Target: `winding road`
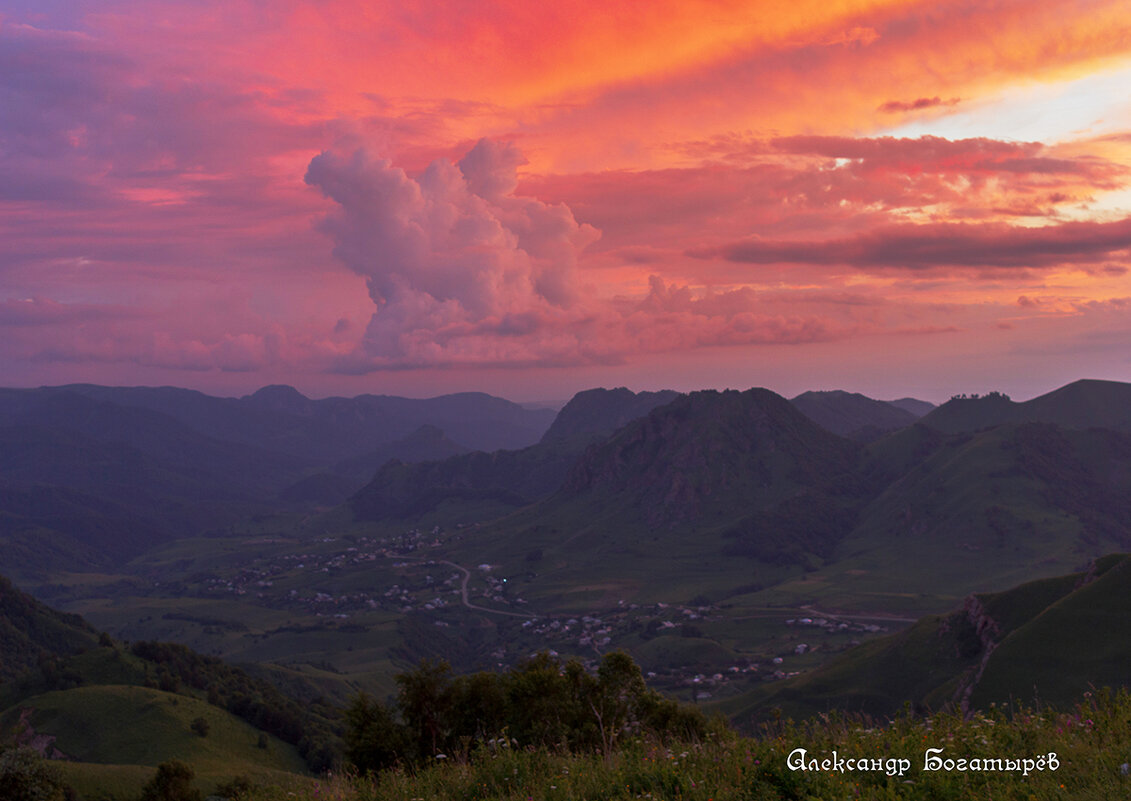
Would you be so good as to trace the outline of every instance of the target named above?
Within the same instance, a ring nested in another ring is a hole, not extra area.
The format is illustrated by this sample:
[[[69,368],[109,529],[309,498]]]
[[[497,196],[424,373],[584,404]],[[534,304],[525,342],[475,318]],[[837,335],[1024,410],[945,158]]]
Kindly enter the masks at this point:
[[[470,578],[470,571],[466,568],[453,562],[445,560],[428,560],[436,563],[448,565],[453,567],[462,572],[463,576],[460,587],[461,600],[464,606],[471,609],[487,613],[531,619],[537,616],[527,613],[513,612],[485,607],[474,604],[469,600],[468,585]]]

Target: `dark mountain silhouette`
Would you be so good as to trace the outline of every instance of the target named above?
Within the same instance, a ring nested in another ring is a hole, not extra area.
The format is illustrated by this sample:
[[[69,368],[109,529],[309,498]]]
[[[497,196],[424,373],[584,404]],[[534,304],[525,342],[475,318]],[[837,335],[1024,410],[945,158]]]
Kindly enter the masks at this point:
[[[266,491],[305,467],[302,459],[223,440],[198,431],[161,412],[102,401],[71,392],[54,390],[4,391],[8,401],[0,410],[0,424],[16,431],[27,431],[17,457],[15,442],[22,438],[12,433],[0,467],[8,477],[43,483],[55,483],[88,488],[127,484],[140,488],[165,480],[168,473],[176,473],[179,482],[199,485],[199,493],[222,498]],[[68,453],[71,445],[52,444],[53,438],[70,436],[83,441],[87,452],[96,446],[108,450],[98,471],[86,463],[89,453],[80,458]],[[128,477],[102,476],[104,470],[122,470],[135,466]],[[151,480],[142,480],[143,473],[153,474]]]
[[[918,418],[923,416],[936,408],[935,404],[909,397],[905,397],[897,400],[886,401],[886,403],[909,412]]]
[[[443,430],[436,426],[425,424],[401,439],[385,444],[367,454],[338,463],[333,470],[339,473],[363,479],[359,486],[372,478],[377,469],[392,460],[410,463],[429,461],[438,461],[469,452],[471,449],[449,438]]]
[[[445,503],[474,507],[476,516],[481,517],[493,510],[497,514],[526,505],[549,495],[558,489],[571,466],[591,442],[602,439],[620,420],[628,421],[679,395],[673,392],[635,393],[623,388],[614,390],[595,389],[578,393],[560,412],[540,443],[523,449],[465,453],[439,461],[416,464],[385,463],[372,479],[350,502],[355,514],[361,520],[408,518],[426,513]]]
[[[606,442],[589,449],[569,474],[558,496],[558,502],[585,502],[589,495],[616,496],[618,504],[651,525],[674,525],[701,517],[717,518],[784,499],[800,488],[825,482],[828,476],[844,474],[852,464],[856,448],[812,422],[779,396],[763,388],[745,391],[701,391],[684,396],[625,427]]]
[[[792,399],[791,403],[808,417],[826,429],[841,436],[866,441],[874,440],[884,433],[904,427],[916,421],[918,415],[890,403],[871,399],[861,394],[835,390],[806,392]]]
[[[696,392],[681,397],[620,429],[608,439],[590,446],[570,470],[558,493],[497,523],[476,536],[475,544],[484,559],[518,563],[524,553],[544,557],[547,585],[564,586],[574,582],[640,582],[672,588],[701,576],[713,575],[713,588],[724,592],[729,582],[749,584],[758,564],[784,566],[820,562],[850,530],[865,490],[854,472],[861,446],[824,430],[781,397],[765,389]]]
[[[401,464],[443,460],[456,455],[466,453],[470,450],[448,438],[441,429],[431,425],[424,425],[405,437],[381,446],[368,454],[339,462],[331,471],[319,472],[304,478],[281,491],[280,497],[289,502],[330,506],[341,504],[371,481],[377,470],[390,462]]]
[[[1127,431],[1131,429],[1131,384],[1097,380],[1080,380],[1028,401],[1018,403],[995,391],[981,396],[955,397],[922,418],[923,424],[948,433],[974,431],[1008,422],[1046,422],[1070,428],[1102,427]]]
[[[328,467],[346,459],[360,457],[384,444],[406,437],[423,425],[434,425],[467,447],[481,449],[520,448],[537,442],[555,417],[553,410],[528,408],[484,393],[461,393],[426,399],[411,399],[392,396],[363,395],[352,398],[309,399],[290,386],[272,385],[239,399],[211,397],[195,391],[166,387],[105,387],[89,385],[71,385],[42,391],[66,391],[121,406],[143,408],[172,417],[185,426],[215,438],[254,446],[265,450],[293,455],[310,463]]]
[[[261,388],[254,393],[241,399],[246,402],[265,409],[306,417],[310,416],[315,412],[316,403],[302,394],[296,389],[288,385],[268,385]]]
[[[649,413],[653,408],[672,402],[681,394],[671,390],[634,393],[624,387],[613,389],[591,389],[577,393],[561,410],[542,439],[543,443],[555,440],[566,440],[581,436],[594,437],[607,436],[628,423]]]
[[[884,588],[904,614],[917,612],[916,598],[941,598],[1014,583],[1070,569],[1084,559],[1131,546],[1131,435],[1109,429],[1080,429],[1042,423],[1011,423],[976,432],[948,434],[919,422],[864,445],[833,435],[767,389],[744,392],[694,392],[654,411],[586,450],[554,495],[490,526],[475,538],[476,558],[522,570],[524,554],[540,554],[545,588],[585,581],[638,587],[644,573],[657,586],[680,586],[691,564],[719,592],[744,583],[782,580],[775,567],[801,566],[818,580],[789,589],[808,601],[811,587],[835,604],[839,596]]]
[[[331,504],[341,502],[372,476],[375,465],[391,458],[437,458],[467,449],[441,434],[435,422],[451,425],[478,444],[535,443],[550,423],[552,412],[526,410],[514,403],[475,392],[418,401],[378,395],[310,401],[291,387],[271,386],[243,399],[219,398],[176,388],[122,388],[74,385],[67,387],[0,390],[0,545],[7,548],[9,571],[44,570],[51,566],[84,569],[131,558],[152,546],[182,536],[217,533],[253,514],[277,512],[280,493],[291,504]],[[327,475],[325,469],[356,459],[353,478]]]

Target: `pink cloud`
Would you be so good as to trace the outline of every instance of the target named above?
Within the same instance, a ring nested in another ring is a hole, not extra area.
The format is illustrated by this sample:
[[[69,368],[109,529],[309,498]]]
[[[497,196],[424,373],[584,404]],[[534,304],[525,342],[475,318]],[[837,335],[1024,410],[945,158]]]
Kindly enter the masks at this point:
[[[29,327],[69,325],[115,319],[137,319],[151,316],[141,310],[120,306],[113,306],[84,303],[61,303],[47,298],[33,297],[22,299],[8,299],[0,302],[0,327]]]
[[[937,268],[970,267],[1009,269],[1053,267],[1068,264],[1103,261],[1131,247],[1131,217],[1111,223],[1073,222],[1041,227],[1018,227],[996,223],[979,224],[945,223],[887,225],[846,238],[818,241],[797,241],[758,239],[694,251],[690,255],[755,264],[793,263],[819,265],[843,265],[868,271],[909,270],[917,271]]]
[[[822,341],[847,335],[847,329],[813,317],[766,314],[754,292],[745,288],[724,292],[696,291],[652,277],[648,294],[641,298],[602,299],[585,286],[578,271],[578,256],[599,237],[596,228],[577,222],[568,206],[514,195],[522,154],[512,145],[483,139],[460,161],[437,160],[416,177],[361,150],[346,156],[327,151],[311,161],[306,180],[340,205],[320,225],[334,241],[334,253],[346,266],[366,279],[369,295],[376,308],[359,347],[339,362],[338,369],[348,372],[461,365],[518,366],[616,363],[630,354],[717,345]]]
[[[347,157],[328,151],[311,160],[306,180],[340,205],[320,226],[335,239],[334,253],[346,266],[366,279],[370,296],[377,308],[364,337],[364,349],[375,365],[458,360],[464,344],[497,336],[502,340],[530,336],[541,320],[576,316],[579,302],[576,266],[578,253],[599,235],[592,227],[578,224],[568,208],[513,195],[522,156],[513,145],[482,140],[458,164],[438,159],[416,178],[360,149]]]
[[[1128,168],[1102,158],[1053,156],[1041,142],[1017,143],[983,138],[960,140],[926,137],[913,139],[800,136],[765,140],[726,139],[713,154],[727,162],[726,152],[735,154],[732,167],[717,163],[678,169],[525,176],[520,192],[569,205],[579,219],[602,229],[603,237],[590,251],[604,254],[604,263],[649,264],[651,270],[681,280],[712,275],[718,280],[740,280],[740,276],[710,272],[713,268],[689,265],[681,253],[701,253],[739,241],[819,240],[851,241],[865,230],[904,222],[908,212],[933,219],[990,220],[1017,217],[1058,217],[1058,207],[1080,202],[1095,192],[1124,185]]]
[[[1063,68],[1122,47],[1125,28],[1110,24],[1064,26],[1056,3],[953,4],[944,19],[922,3],[849,14],[774,40],[753,39],[693,60],[643,70],[627,56],[615,70],[576,77],[540,35],[488,55],[499,68],[452,75],[475,36],[526,30],[526,22],[586,35],[590,21],[559,9],[536,20],[507,6],[440,16],[399,5],[351,30],[359,6],[207,2],[169,6],[157,20],[116,1],[53,31],[0,21],[0,279],[0,350],[22,362],[119,365],[205,371],[352,371],[620,364],[640,355],[731,345],[822,343],[886,331],[945,332],[948,315],[925,300],[931,291],[1002,298],[1037,292],[1018,278],[1067,263],[1090,273],[1095,284],[1127,274],[1126,232],[1115,223],[1012,229],[994,220],[1057,216],[1126,181],[1119,149],[1017,142],[775,134],[867,131],[892,120],[880,112],[942,110],[954,95],[978,98],[1037,68]],[[956,34],[1004,20],[1036,25],[1032,48],[1012,53]],[[854,285],[837,272],[899,272],[904,281]],[[410,55],[441,46],[452,62],[423,64]],[[528,56],[549,80],[543,92],[525,69]],[[1047,65],[1047,45],[1066,41],[1086,46],[1061,48]],[[404,27],[378,47],[391,19]],[[966,333],[990,326],[981,319],[960,323]]]
[[[951,107],[961,103],[961,98],[951,98],[945,101],[938,96],[929,98],[923,97],[910,101],[900,101],[896,100],[888,101],[880,105],[878,110],[887,113],[914,111],[936,107]]]

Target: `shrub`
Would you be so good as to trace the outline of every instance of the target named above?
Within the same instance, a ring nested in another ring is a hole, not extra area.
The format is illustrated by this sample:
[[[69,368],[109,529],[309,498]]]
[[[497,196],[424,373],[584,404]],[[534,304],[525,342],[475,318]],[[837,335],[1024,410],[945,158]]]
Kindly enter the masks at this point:
[[[33,749],[26,747],[5,749],[0,755],[0,797],[6,801],[62,801],[65,797],[64,785],[55,770]]]
[[[177,760],[170,760],[159,765],[155,776],[143,789],[140,801],[201,801],[201,794],[193,785],[194,773],[190,767],[184,763]]]

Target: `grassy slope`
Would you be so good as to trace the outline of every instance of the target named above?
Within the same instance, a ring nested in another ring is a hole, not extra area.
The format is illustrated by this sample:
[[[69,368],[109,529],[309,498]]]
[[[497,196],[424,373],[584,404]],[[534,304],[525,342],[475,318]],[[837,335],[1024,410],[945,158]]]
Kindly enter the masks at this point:
[[[8,580],[0,576],[0,682],[8,681],[36,664],[41,653],[68,654],[91,646],[98,640],[94,628],[77,616],[58,612],[36,601],[30,596],[15,589]]]
[[[1030,582],[1009,591],[977,596],[985,615],[993,623],[988,635],[997,643],[970,698],[971,708],[984,708],[991,702],[1034,699],[1065,705],[1093,686],[1131,686],[1131,635],[1123,618],[1131,595],[1131,557],[1115,555],[1097,561],[1086,584],[1086,574],[1080,573]],[[938,709],[961,700],[960,691],[971,682],[987,653],[970,616],[962,609],[943,616],[928,616],[904,632],[859,646],[821,668],[791,680],[765,684],[727,705],[726,711],[744,723],[767,717],[772,706],[780,708],[785,714],[802,717],[833,709],[857,710],[880,715],[892,715],[908,701],[920,709]]]
[[[1014,697],[1036,696],[1045,701],[1063,704],[1091,689],[1102,686],[1131,686],[1131,627],[1126,616],[1131,605],[1131,558],[1123,558],[1112,564],[1101,575],[1047,606],[1040,613],[1005,637],[989,659],[986,669],[971,698],[972,704],[981,705]]]
[[[802,580],[784,584],[765,593],[766,600],[777,603],[805,603],[915,615],[941,611],[971,592],[984,592],[1074,570],[1089,558],[1128,547],[1127,526],[1131,519],[1131,438],[1117,432],[1068,430],[1041,424],[1008,424],[977,433],[942,436],[916,425],[870,446],[863,469],[886,488],[861,511],[858,526],[840,542],[828,566]]]
[[[47,693],[22,700],[18,706],[4,713],[3,722],[10,727],[18,709],[34,708],[29,721],[37,733],[55,735],[57,748],[78,761],[111,764],[156,765],[173,757],[191,764],[199,771],[234,773],[272,771],[302,773],[306,767],[294,748],[271,736],[266,749],[257,748],[260,731],[232,715],[199,699],[136,686],[105,685],[82,687]],[[208,722],[209,734],[203,738],[189,728],[198,716]]]
[[[217,785],[245,775],[257,783],[291,786],[301,782],[306,766],[293,746],[266,735],[266,748],[258,748],[261,732],[236,717],[201,700],[137,686],[105,685],[73,688],[29,697],[0,715],[0,726],[11,731],[24,709],[35,709],[28,720],[37,734],[55,735],[55,746],[70,757],[69,761],[55,763],[66,782],[84,798],[137,799],[143,786],[153,777],[155,765],[174,758],[189,764],[196,775],[195,785],[207,796]],[[208,722],[208,734],[203,738],[189,728],[197,717]]]

